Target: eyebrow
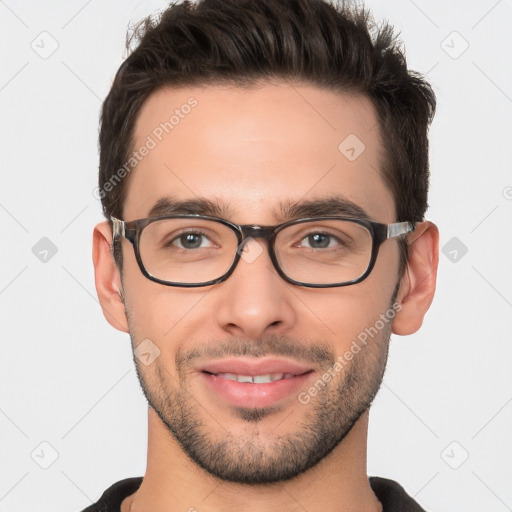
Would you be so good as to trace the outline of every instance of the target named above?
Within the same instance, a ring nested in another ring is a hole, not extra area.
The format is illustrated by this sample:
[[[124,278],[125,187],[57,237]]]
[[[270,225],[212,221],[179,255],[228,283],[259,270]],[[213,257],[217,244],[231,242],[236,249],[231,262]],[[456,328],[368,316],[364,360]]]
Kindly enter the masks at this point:
[[[279,223],[300,218],[328,216],[340,216],[365,220],[370,220],[370,216],[362,207],[340,195],[329,196],[329,197],[300,201],[293,201],[289,200],[282,203],[272,211]],[[169,197],[165,197],[158,200],[150,210],[147,217],[154,217],[178,214],[191,214],[211,216],[229,219],[234,213],[228,205],[218,200],[210,200],[202,198],[183,200],[177,200]]]
[[[225,205],[218,201],[213,201],[201,198],[184,200],[176,200],[168,197],[159,199],[149,211],[148,217],[153,217],[177,214],[191,214],[212,216],[221,217],[226,217],[231,214],[230,209]]]
[[[336,195],[327,197],[304,201],[288,201],[280,205],[279,209],[275,211],[276,217],[283,221],[299,218],[327,216],[340,216],[365,220],[369,220],[370,216],[362,207],[340,195]]]

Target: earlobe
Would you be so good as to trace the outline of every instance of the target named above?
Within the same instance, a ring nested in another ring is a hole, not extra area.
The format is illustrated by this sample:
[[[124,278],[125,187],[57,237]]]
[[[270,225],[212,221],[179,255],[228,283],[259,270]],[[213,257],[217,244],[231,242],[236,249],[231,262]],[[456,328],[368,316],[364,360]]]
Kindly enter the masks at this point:
[[[112,237],[111,228],[108,222],[106,221],[96,225],[93,234],[93,260],[95,275],[95,284],[99,300],[106,320],[115,328],[124,332],[129,332],[128,324],[124,306],[124,299],[119,270],[113,259],[111,251]]]
[[[424,317],[432,302],[435,291],[438,264],[439,238],[438,228],[432,222],[427,221],[417,224],[415,232],[410,235],[409,244],[409,261],[405,272],[401,280],[397,301],[401,304],[402,308],[395,318],[393,324],[393,333],[400,335],[408,335],[414,333],[421,327]]]

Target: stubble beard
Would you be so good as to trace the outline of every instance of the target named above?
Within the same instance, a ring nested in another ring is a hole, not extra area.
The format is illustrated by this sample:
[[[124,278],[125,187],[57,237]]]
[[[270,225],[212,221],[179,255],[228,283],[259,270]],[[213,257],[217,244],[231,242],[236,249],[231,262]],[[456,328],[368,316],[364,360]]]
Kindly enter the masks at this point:
[[[243,484],[260,485],[289,480],[308,470],[330,454],[343,440],[363,413],[368,410],[381,385],[387,360],[391,323],[387,325],[365,345],[341,371],[306,404],[296,403],[293,407],[302,419],[298,422],[294,420],[294,430],[284,435],[263,428],[265,419],[280,411],[280,406],[259,409],[238,407],[231,410],[236,423],[245,422],[244,436],[230,431],[229,426],[221,428],[194,397],[189,389],[188,366],[195,353],[185,353],[176,358],[179,380],[179,384],[156,359],[154,369],[146,367],[134,357],[137,372],[143,392],[149,404],[189,458],[208,473],[221,480]],[[232,340],[219,349],[228,355],[295,355],[298,345],[294,339],[278,337],[270,337],[256,342],[243,339]],[[316,343],[303,349],[313,356],[325,360],[324,367],[332,367],[336,355],[327,351],[327,345]]]

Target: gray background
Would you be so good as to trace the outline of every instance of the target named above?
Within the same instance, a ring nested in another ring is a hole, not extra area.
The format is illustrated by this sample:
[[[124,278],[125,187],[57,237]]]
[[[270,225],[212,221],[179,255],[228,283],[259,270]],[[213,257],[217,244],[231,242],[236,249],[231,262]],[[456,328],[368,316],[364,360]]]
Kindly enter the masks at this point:
[[[146,447],[146,407],[133,367],[128,336],[115,331],[104,320],[95,294],[91,256],[91,235],[94,224],[102,219],[99,202],[93,195],[97,171],[97,132],[99,107],[122,60],[127,23],[165,6],[165,2],[77,0],[48,2],[0,0],[0,130],[1,152],[0,221],[2,237],[0,284],[1,345],[0,358],[0,512],[80,510],[96,499],[115,480],[144,474]],[[436,298],[420,332],[410,337],[394,337],[385,382],[371,413],[368,472],[398,480],[426,508],[433,511],[497,512],[512,510],[512,389],[510,382],[512,309],[512,242],[510,224],[512,205],[511,145],[512,105],[512,0],[453,1],[397,0],[382,2],[367,2],[378,19],[388,18],[403,34],[410,68],[426,73],[438,94],[439,110],[431,132],[431,205],[427,217],[440,227],[442,249]]]

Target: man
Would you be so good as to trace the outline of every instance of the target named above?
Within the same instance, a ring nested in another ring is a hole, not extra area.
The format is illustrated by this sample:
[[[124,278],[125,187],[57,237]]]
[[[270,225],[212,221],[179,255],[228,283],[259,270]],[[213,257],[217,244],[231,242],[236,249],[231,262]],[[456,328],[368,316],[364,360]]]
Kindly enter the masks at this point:
[[[321,0],[207,0],[171,5],[158,20],[146,19],[135,32],[137,45],[118,72],[103,108],[100,141],[100,195],[107,221],[95,226],[93,255],[98,295],[106,318],[116,328],[130,334],[138,376],[149,405],[149,437],[146,475],[115,483],[89,511],[155,512],[209,510],[422,511],[396,482],[366,475],[366,448],[369,408],[382,382],[391,332],[404,336],[418,330],[434,296],[438,255],[438,230],[425,219],[428,183],[428,129],[436,103],[429,85],[409,70],[389,28],[371,29],[368,14]]]

